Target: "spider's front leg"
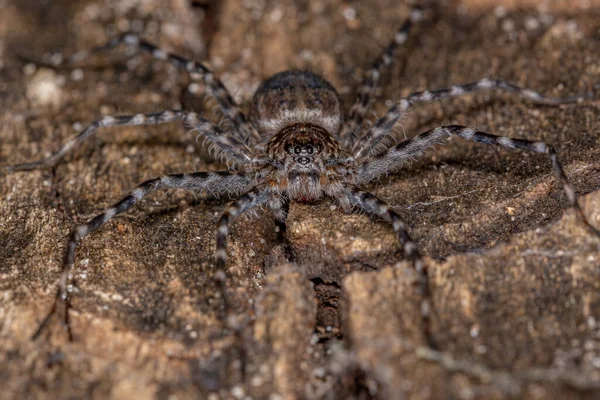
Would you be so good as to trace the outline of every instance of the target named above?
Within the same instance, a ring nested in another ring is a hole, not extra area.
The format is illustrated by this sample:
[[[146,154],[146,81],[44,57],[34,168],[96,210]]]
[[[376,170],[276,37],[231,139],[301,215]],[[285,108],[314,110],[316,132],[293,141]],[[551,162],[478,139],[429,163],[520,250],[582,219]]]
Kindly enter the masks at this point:
[[[221,110],[225,116],[232,124],[234,128],[234,133],[238,139],[245,143],[253,142],[257,144],[260,140],[260,136],[250,123],[248,123],[247,118],[223,84],[215,75],[211,69],[204,63],[190,60],[162,49],[155,45],[141,39],[133,33],[126,33],[109,41],[102,45],[88,50],[84,50],[76,53],[66,59],[65,64],[71,64],[76,63],[94,54],[115,48],[122,44],[135,47],[145,52],[150,54],[156,59],[169,62],[180,70],[187,72],[192,80],[203,82],[209,89],[211,93],[217,101]]]
[[[282,240],[284,239],[287,228],[286,221],[289,210],[290,202],[289,198],[284,196],[280,197],[274,197],[272,201],[269,203],[269,207],[271,210],[275,218],[275,222],[279,239]]]
[[[431,332],[431,322],[432,298],[430,290],[428,269],[421,256],[416,245],[409,234],[407,226],[398,213],[391,209],[389,205],[372,194],[354,187],[348,187],[345,191],[343,201],[348,203],[350,207],[358,209],[379,217],[391,224],[401,243],[405,257],[410,260],[420,280],[420,315],[424,339],[431,348],[437,349],[438,347]]]
[[[271,191],[267,188],[262,186],[258,186],[247,192],[234,202],[227,207],[217,224],[216,253],[216,267],[215,278],[220,290],[224,307],[225,315],[229,314],[229,304],[225,291],[227,260],[227,242],[229,231],[229,224],[243,213],[252,208],[259,207],[268,203],[272,197]]]
[[[200,192],[208,192],[217,195],[221,194],[236,195],[252,188],[252,179],[244,174],[240,173],[231,173],[227,171],[221,172],[199,172],[187,174],[179,174],[167,175],[146,181],[131,191],[112,207],[83,224],[75,228],[71,233],[66,250],[57,292],[52,308],[33,334],[32,339],[36,339],[41,334],[51,318],[62,304],[64,308],[64,320],[71,340],[71,332],[68,319],[69,297],[69,277],[74,265],[76,248],[80,241],[86,236],[98,229],[116,216],[131,208],[150,193],[161,188],[185,189]]]

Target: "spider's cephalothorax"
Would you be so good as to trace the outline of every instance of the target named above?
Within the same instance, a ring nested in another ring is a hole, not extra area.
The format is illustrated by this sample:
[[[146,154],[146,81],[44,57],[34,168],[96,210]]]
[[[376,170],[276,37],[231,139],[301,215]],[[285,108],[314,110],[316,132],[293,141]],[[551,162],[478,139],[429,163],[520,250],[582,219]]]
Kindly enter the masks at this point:
[[[333,161],[338,159],[340,150],[339,145],[330,133],[319,125],[304,123],[297,123],[286,127],[276,134],[267,144],[267,154],[277,169],[275,174],[277,187],[283,193],[287,194],[289,199],[307,201],[320,198],[329,187],[339,180],[337,170],[333,165]]]
[[[39,335],[59,304],[69,305],[68,281],[74,264],[76,248],[81,239],[139,202],[150,193],[160,188],[180,188],[216,195],[227,195],[238,198],[226,208],[217,225],[216,251],[217,281],[227,310],[223,279],[226,275],[227,239],[231,221],[246,211],[262,206],[268,208],[279,221],[285,221],[289,200],[307,201],[327,196],[338,202],[346,210],[362,211],[381,218],[393,226],[404,252],[421,278],[421,314],[424,337],[431,346],[436,345],[429,330],[430,300],[427,270],[402,218],[392,208],[372,194],[359,188],[399,168],[407,161],[420,155],[428,148],[452,135],[480,143],[527,150],[547,155],[570,203],[590,230],[599,235],[599,231],[589,223],[578,204],[575,191],[569,182],[552,146],[540,142],[497,136],[460,125],[440,126],[393,145],[393,129],[400,117],[414,105],[485,90],[508,91],[537,104],[556,105],[581,102],[591,96],[550,98],[528,89],[520,88],[504,81],[485,78],[475,82],[432,91],[415,92],[397,101],[367,129],[362,130],[362,125],[384,69],[392,64],[396,49],[407,40],[411,26],[421,19],[421,12],[417,9],[395,34],[393,40],[374,62],[358,92],[357,98],[348,115],[344,116],[339,98],[331,84],[313,73],[298,71],[280,72],[264,82],[255,94],[251,115],[248,119],[223,85],[206,65],[171,54],[131,34],[125,34],[96,49],[75,54],[68,61],[76,62],[93,53],[111,48],[123,43],[150,53],[157,59],[167,61],[188,73],[193,81],[201,81],[215,97],[230,129],[225,131],[204,118],[199,113],[180,110],[124,116],[107,116],[94,122],[67,143],[57,152],[45,160],[6,167],[8,172],[55,166],[74,148],[101,128],[131,125],[147,125],[180,120],[199,133],[227,164],[234,166],[233,170],[165,175],[143,182],[110,208],[89,221],[73,229],[66,251],[54,306],[33,336]]]

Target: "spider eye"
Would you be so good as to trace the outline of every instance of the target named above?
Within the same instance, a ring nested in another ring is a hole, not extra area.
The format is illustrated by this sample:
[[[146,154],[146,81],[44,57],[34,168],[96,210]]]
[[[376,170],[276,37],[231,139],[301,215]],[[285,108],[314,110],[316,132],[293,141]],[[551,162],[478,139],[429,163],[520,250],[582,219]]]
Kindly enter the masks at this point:
[[[314,150],[312,146],[311,145],[307,145],[309,146],[306,146],[306,152],[309,154],[313,154]]]
[[[297,145],[294,147],[294,151],[296,154],[300,154],[301,152],[301,146]]]

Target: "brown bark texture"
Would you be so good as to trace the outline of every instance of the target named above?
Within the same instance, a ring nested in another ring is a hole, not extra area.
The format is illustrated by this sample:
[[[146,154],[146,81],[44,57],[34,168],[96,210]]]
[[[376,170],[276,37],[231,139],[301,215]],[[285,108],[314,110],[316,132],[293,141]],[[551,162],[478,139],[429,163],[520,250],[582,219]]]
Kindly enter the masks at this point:
[[[226,327],[222,321],[213,280],[216,223],[229,199],[206,199],[188,192],[157,192],[82,241],[75,258],[73,308],[69,313],[74,339],[70,342],[58,317],[35,342],[29,338],[51,306],[70,230],[107,208],[138,183],[161,174],[225,168],[178,123],[164,126],[105,129],[53,169],[0,175],[0,398],[229,399],[499,399],[598,398],[600,394],[600,239],[590,234],[569,206],[546,157],[453,139],[427,152],[422,158],[368,187],[405,218],[430,270],[432,299],[432,333],[441,348],[426,348],[420,324],[417,280],[390,226],[367,215],[346,214],[330,200],[291,205],[284,238],[276,232],[272,216],[266,213],[234,222],[230,239],[230,274],[226,287],[236,316]],[[338,90],[348,110],[364,73],[409,13],[410,6],[399,0],[226,0],[222,1],[98,0],[70,1],[0,0],[0,166],[46,158],[76,132],[99,117],[179,108],[197,110],[218,123],[220,116],[202,84],[188,90],[189,79],[169,65],[121,47],[92,57],[69,69],[46,68],[54,53],[68,54],[100,44],[122,31],[135,30],[148,40],[183,56],[207,61],[246,110],[259,83],[272,74],[293,67],[323,74]],[[412,92],[496,77],[555,97],[594,91],[600,100],[600,3],[596,1],[463,1],[431,2],[426,20],[416,27],[383,80],[370,120],[382,115],[391,102]],[[537,106],[509,95],[486,92],[415,108],[396,129],[400,139],[449,122],[506,136],[544,141],[555,146],[590,221],[600,228],[600,107],[595,101],[556,108]]]

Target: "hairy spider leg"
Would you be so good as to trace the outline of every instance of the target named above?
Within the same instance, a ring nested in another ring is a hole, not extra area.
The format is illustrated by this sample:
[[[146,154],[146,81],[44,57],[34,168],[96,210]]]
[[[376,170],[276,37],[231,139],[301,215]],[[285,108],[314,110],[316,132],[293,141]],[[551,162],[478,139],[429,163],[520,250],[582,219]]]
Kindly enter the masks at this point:
[[[83,238],[101,227],[113,218],[129,209],[150,193],[158,189],[167,188],[185,189],[196,191],[208,191],[216,195],[222,194],[237,195],[242,191],[250,190],[252,186],[252,180],[242,173],[231,173],[223,170],[222,172],[198,172],[186,174],[177,174],[167,175],[148,180],[136,187],[117,203],[92,219],[72,230],[66,250],[62,268],[56,297],[52,308],[40,324],[33,335],[32,340],[36,339],[41,334],[51,318],[58,309],[59,304],[64,304],[65,322],[71,340],[71,330],[68,322],[69,290],[69,276],[74,266],[75,252],[78,244]]]
[[[551,106],[557,106],[576,103],[594,98],[592,94],[570,96],[566,97],[547,97],[535,91],[517,86],[501,80],[485,78],[479,81],[437,90],[416,92],[398,101],[390,107],[384,116],[378,119],[374,125],[356,142],[352,152],[356,158],[366,157],[379,154],[386,150],[390,144],[389,140],[394,126],[401,116],[415,104],[432,102],[437,100],[456,97],[488,89],[513,93],[536,104]]]
[[[201,81],[207,86],[214,97],[217,101],[221,110],[227,119],[232,123],[237,139],[247,144],[254,140],[256,144],[261,139],[257,131],[248,123],[247,118],[223,84],[215,75],[213,71],[204,63],[191,60],[185,58],[166,51],[153,44],[141,39],[133,33],[126,33],[109,41],[103,45],[91,49],[78,52],[67,58],[66,62],[70,64],[78,62],[94,54],[117,47],[121,44],[125,44],[130,46],[134,46],[141,50],[151,54],[154,58],[163,61],[167,61],[179,69],[187,72],[193,81]]]
[[[429,283],[429,276],[427,266],[423,261],[416,245],[408,233],[407,226],[398,213],[391,209],[389,205],[371,193],[361,190],[355,187],[346,188],[345,194],[351,206],[358,208],[378,217],[391,224],[401,243],[405,257],[411,261],[412,265],[419,277],[420,283],[420,316],[424,338],[428,346],[437,350],[438,347],[431,333],[430,322],[431,305],[432,301]]]
[[[360,167],[358,175],[362,177],[356,180],[355,184],[363,184],[391,171],[399,169],[406,160],[421,155],[425,149],[437,143],[441,143],[450,136],[455,135],[467,140],[485,144],[502,146],[506,148],[527,150],[539,153],[545,154],[550,158],[554,172],[569,202],[584,223],[595,235],[600,236],[600,231],[589,222],[579,205],[577,195],[565,173],[555,150],[552,146],[540,141],[533,141],[521,139],[515,139],[503,136],[499,136],[479,131],[474,128],[460,125],[450,125],[439,127],[422,133],[391,148],[382,154],[370,157],[367,162]]]
[[[227,240],[229,233],[229,224],[242,214],[252,208],[266,204],[273,195],[268,188],[258,186],[250,190],[228,206],[223,213],[217,224],[216,255],[216,270],[215,277],[222,295],[222,300],[225,307],[225,313],[229,315],[229,305],[225,292],[227,257]]]
[[[279,240],[284,240],[287,229],[286,221],[287,217],[289,211],[290,201],[285,195],[280,198],[276,198],[269,203],[269,207],[271,211],[275,218],[275,223]]]
[[[227,163],[244,164],[252,161],[251,150],[237,139],[198,115],[197,113],[178,110],[169,110],[157,113],[141,114],[118,116],[106,116],[95,121],[66,143],[58,151],[48,158],[38,161],[4,167],[7,172],[22,171],[52,167],[58,164],[68,153],[97,132],[100,128],[124,126],[138,126],[168,123],[179,120],[183,121],[186,126],[199,132],[209,143],[219,156],[223,157]]]
[[[416,7],[408,18],[396,33],[393,40],[383,51],[374,62],[370,70],[367,72],[358,92],[357,97],[343,126],[340,135],[340,141],[343,147],[348,148],[352,148],[357,138],[358,133],[371,104],[379,83],[382,73],[393,64],[396,50],[408,40],[409,34],[413,25],[421,20],[423,16],[423,11]]]

